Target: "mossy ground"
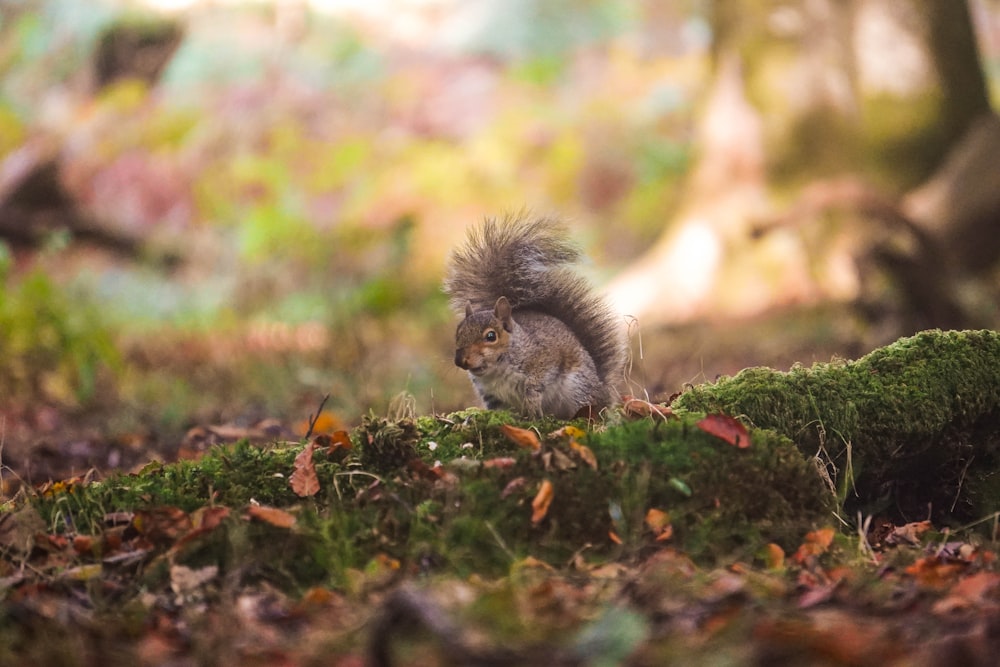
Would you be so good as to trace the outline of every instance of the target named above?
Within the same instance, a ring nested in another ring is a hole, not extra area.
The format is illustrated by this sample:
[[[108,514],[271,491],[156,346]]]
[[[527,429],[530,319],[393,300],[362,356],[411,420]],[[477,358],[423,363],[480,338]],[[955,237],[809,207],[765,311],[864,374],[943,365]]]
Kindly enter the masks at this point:
[[[426,571],[494,576],[506,572],[512,562],[530,556],[555,564],[567,563],[581,550],[598,561],[639,554],[655,545],[643,518],[651,508],[669,513],[675,542],[696,558],[710,561],[735,555],[751,559],[769,541],[792,548],[806,531],[829,518],[833,500],[808,462],[787,438],[762,430],[754,431],[751,447],[740,450],[698,429],[696,417],[666,421],[639,420],[593,430],[579,438],[594,453],[593,463],[586,461],[564,436],[545,436],[561,425],[553,420],[531,425],[542,437],[538,451],[513,443],[500,428],[523,423],[508,414],[471,410],[446,416],[393,420],[370,417],[351,435],[356,447],[347,458],[317,451],[313,460],[321,491],[308,499],[295,495],[289,483],[302,443],[257,447],[244,443],[215,448],[201,459],[167,465],[151,464],[138,474],[114,476],[100,482],[60,485],[30,500],[52,533],[99,535],[108,514],[171,506],[189,514],[203,507],[219,506],[240,510],[253,503],[292,510],[300,518],[294,539],[283,540],[284,557],[266,559],[273,564],[284,559],[306,574],[296,585],[343,584],[349,568],[360,568],[381,554]],[[553,485],[554,497],[545,519],[532,522],[532,501],[546,479]],[[259,552],[274,531],[264,529],[252,549]]]
[[[698,386],[676,399],[676,409],[737,415],[756,427],[771,429],[792,439],[805,456],[821,455],[841,492],[843,501],[870,512],[884,512],[912,520],[926,517],[929,505],[936,518],[976,519],[1000,508],[1000,494],[996,483],[1000,436],[1000,334],[992,331],[926,331],[875,351],[853,362],[843,361],[794,367],[786,373],[766,368],[750,368],[714,383]]]

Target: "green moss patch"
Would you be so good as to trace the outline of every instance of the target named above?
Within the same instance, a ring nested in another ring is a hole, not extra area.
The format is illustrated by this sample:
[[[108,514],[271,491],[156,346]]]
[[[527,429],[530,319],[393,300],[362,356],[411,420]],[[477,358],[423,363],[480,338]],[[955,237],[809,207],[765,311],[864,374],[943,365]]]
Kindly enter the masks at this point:
[[[1000,506],[997,462],[1000,443],[1000,334],[992,331],[945,332],[926,331],[875,351],[853,362],[822,363],[781,372],[765,368],[752,368],[686,392],[674,402],[675,409],[703,412],[721,412],[743,418],[756,427],[771,429],[792,439],[805,456],[820,455],[847,503],[912,519],[926,517],[929,505],[936,516],[954,515],[960,518],[979,518]]]
[[[319,584],[349,587],[357,573],[390,561],[404,572],[501,575],[528,556],[553,565],[631,558],[672,545],[707,563],[731,555],[750,560],[770,541],[791,548],[816,524],[829,521],[832,499],[812,466],[785,437],[763,430],[754,431],[750,448],[738,449],[698,429],[696,416],[667,422],[646,420],[620,424],[597,431],[554,434],[556,422],[541,424],[538,449],[522,447],[501,432],[510,415],[477,410],[440,417],[392,420],[370,417],[351,434],[355,447],[345,459],[317,449],[312,458],[321,491],[306,499],[293,493],[290,482],[302,444],[258,448],[245,443],[213,449],[200,460],[150,465],[138,474],[113,476],[100,482],[55,487],[30,500],[48,530],[70,536],[102,536],[107,532],[106,518],[125,512],[142,518],[127,529],[152,541],[152,553],[172,549],[171,540],[183,541],[185,549],[170,551],[170,562],[225,567],[236,559],[243,571],[295,590]],[[198,526],[199,508],[227,508],[223,531],[208,541],[183,537]],[[283,508],[295,522],[291,527],[255,514],[257,506]],[[667,541],[645,521],[648,511],[662,512],[671,533]],[[544,485],[552,489],[551,504],[539,511],[538,496]]]

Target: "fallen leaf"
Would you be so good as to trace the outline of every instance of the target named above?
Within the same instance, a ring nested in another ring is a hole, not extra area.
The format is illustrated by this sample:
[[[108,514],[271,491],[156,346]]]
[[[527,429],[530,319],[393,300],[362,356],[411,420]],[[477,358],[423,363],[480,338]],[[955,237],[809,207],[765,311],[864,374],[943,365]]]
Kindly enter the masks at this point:
[[[91,581],[102,575],[103,571],[103,566],[99,563],[94,563],[77,566],[67,569],[62,572],[61,577],[69,580],[78,581]]]
[[[560,472],[575,469],[576,464],[571,457],[559,448],[551,448],[542,453],[542,460],[544,469],[549,472],[554,471]]]
[[[798,607],[801,609],[807,609],[827,602],[831,600],[843,581],[843,578],[837,578],[827,583],[810,588],[801,595],[798,600]]]
[[[93,551],[94,541],[91,536],[81,535],[77,535],[72,539],[73,548],[76,553],[80,555],[88,555]]]
[[[616,532],[612,530],[608,530],[608,535],[610,540],[617,545],[622,545],[623,543],[622,539],[618,536]]]
[[[986,604],[995,603],[996,593],[1000,585],[1000,574],[992,572],[979,572],[960,579],[952,588],[946,597],[936,602],[932,607],[932,611],[937,614],[948,614],[972,608],[978,608]]]
[[[257,505],[250,505],[247,511],[249,517],[280,528],[290,528],[295,525],[296,521],[295,516],[281,509]]]
[[[309,443],[296,457],[294,463],[294,470],[289,481],[292,491],[300,497],[308,497],[316,494],[321,489],[312,459],[313,453],[316,447],[315,443]]]
[[[689,486],[682,480],[678,478],[672,477],[667,481],[669,485],[686,497],[691,497],[692,492]]]
[[[655,539],[655,541],[660,542],[668,540],[672,537],[673,533],[673,529],[672,525],[667,525],[663,530]]]
[[[668,539],[672,536],[673,530],[670,517],[668,513],[655,508],[650,508],[647,512],[645,518],[645,523],[656,536],[656,541],[663,541]]]
[[[220,506],[206,506],[198,509],[191,513],[191,518],[193,525],[196,529],[211,530],[219,526],[225,518],[229,517],[230,511],[228,507]]]
[[[669,406],[665,405],[658,405],[644,400],[629,396],[626,396],[623,401],[622,408],[623,412],[626,416],[639,418],[652,417],[664,420],[676,417]]]
[[[190,531],[193,526],[191,518],[188,513],[176,507],[165,506],[144,510],[136,510],[132,524],[138,533],[156,544],[163,544],[172,543]]]
[[[484,468],[504,469],[513,467],[516,463],[516,459],[511,457],[498,457],[486,460],[482,464]]]
[[[563,437],[574,438],[580,438],[585,437],[586,432],[579,428],[571,425],[566,425],[548,434],[552,438],[559,438]]]
[[[893,545],[906,544],[916,546],[920,545],[920,537],[925,533],[933,528],[931,521],[912,522],[899,527],[893,527],[890,533],[885,539],[886,544]]]
[[[778,545],[774,543],[768,543],[765,548],[765,561],[768,569],[779,569],[784,567],[785,553],[783,549]]]
[[[201,507],[190,514],[193,529],[178,539],[170,551],[176,554],[193,542],[215,530],[230,513],[229,507],[216,506],[212,507]]]
[[[805,564],[807,560],[825,553],[829,548],[832,543],[835,533],[832,528],[827,527],[807,533],[802,544],[801,544],[791,559],[798,564]]]
[[[514,443],[522,447],[537,451],[541,448],[541,444],[537,434],[531,430],[505,424],[500,427],[505,436]]]
[[[345,451],[350,451],[353,447],[349,434],[346,430],[336,430],[328,436],[330,443],[329,442],[328,454],[333,454],[336,452]]]
[[[541,485],[538,492],[532,502],[532,515],[531,520],[533,524],[538,524],[545,518],[554,497],[554,485],[547,479],[542,481]]]
[[[959,562],[950,562],[937,556],[929,556],[918,560],[905,569],[906,574],[910,575],[921,586],[936,590],[941,590],[952,584],[963,570],[967,568],[967,563]]]
[[[511,495],[520,491],[527,483],[527,478],[523,476],[519,476],[507,483],[501,493],[501,499],[505,499]]]
[[[218,566],[213,565],[195,569],[182,565],[173,565],[170,569],[170,576],[171,588],[175,595],[176,604],[182,604],[202,599],[204,595],[203,587],[218,577]]]
[[[709,434],[719,438],[732,445],[742,449],[750,447],[750,439],[749,434],[745,426],[733,417],[721,414],[712,414],[705,417],[696,424],[698,428]]]
[[[572,450],[590,467],[594,470],[598,470],[598,463],[596,457],[591,449],[585,445],[577,442],[575,438],[571,438],[569,444]]]
[[[316,418],[312,426],[312,434],[334,434],[344,428],[344,423],[337,417],[333,414],[327,411],[322,411]],[[309,431],[310,424],[310,420],[305,420],[296,424],[295,430],[298,435],[303,436]]]

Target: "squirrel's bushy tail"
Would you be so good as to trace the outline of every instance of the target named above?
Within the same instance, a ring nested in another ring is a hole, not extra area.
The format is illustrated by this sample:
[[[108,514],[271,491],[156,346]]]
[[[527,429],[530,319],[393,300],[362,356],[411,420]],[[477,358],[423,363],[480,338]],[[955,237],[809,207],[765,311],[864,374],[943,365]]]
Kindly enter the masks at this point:
[[[522,213],[497,219],[488,219],[480,226],[471,230],[465,244],[452,252],[444,285],[454,311],[462,316],[469,303],[474,311],[493,309],[498,298],[505,295],[515,310],[533,310],[556,317],[568,326],[591,356],[603,382],[611,384],[621,381],[625,360],[625,346],[619,320],[603,298],[594,292],[587,280],[578,273],[574,265],[582,257],[579,248],[571,241],[564,225],[556,219],[548,217],[531,217]]]

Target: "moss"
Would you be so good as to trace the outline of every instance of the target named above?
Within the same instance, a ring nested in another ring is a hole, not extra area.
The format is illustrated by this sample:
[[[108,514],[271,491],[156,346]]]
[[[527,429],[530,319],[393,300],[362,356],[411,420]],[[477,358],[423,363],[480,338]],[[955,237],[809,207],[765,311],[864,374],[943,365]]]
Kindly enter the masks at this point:
[[[153,462],[136,474],[119,473],[99,482],[84,484],[57,484],[33,501],[51,529],[61,532],[100,533],[107,513],[151,507],[172,506],[188,512],[207,505],[218,505],[239,508],[253,502],[265,505],[286,506],[303,500],[292,492],[288,481],[293,469],[294,460],[302,447],[255,447],[243,440],[233,445],[216,447],[196,461],[181,461],[167,465]],[[319,451],[313,458],[323,488],[344,490],[352,488],[350,483],[334,483],[334,477],[343,467]]]
[[[673,406],[680,411],[721,412],[742,417],[757,427],[772,429],[794,440],[805,456],[823,452],[830,462],[829,470],[843,490],[853,483],[857,496],[853,503],[873,511],[894,509],[910,519],[924,516],[929,502],[937,515],[954,512],[964,518],[994,511],[1000,498],[988,490],[1000,443],[1000,334],[990,331],[945,332],[926,331],[875,351],[853,362],[839,361],[794,367],[786,373],[758,367],[692,389],[678,398]]]
[[[650,508],[668,513],[675,534],[669,544],[686,550],[696,559],[711,561],[736,554],[750,559],[764,543],[774,541],[792,549],[806,531],[827,519],[833,500],[809,463],[788,439],[763,429],[753,432],[751,448],[737,449],[699,430],[696,415],[668,423],[645,421],[603,426],[577,438],[589,446],[597,467],[564,435],[547,435],[563,422],[517,422],[542,434],[539,450],[514,445],[501,431],[511,415],[477,410],[432,418],[390,420],[370,418],[354,432],[355,450],[345,459],[332,460],[323,450],[313,454],[321,491],[310,498],[297,497],[288,483],[300,445],[257,448],[244,442],[212,449],[202,460],[150,466],[136,475],[117,475],[100,482],[64,488],[32,499],[47,524],[59,532],[101,534],[105,513],[174,507],[188,513],[207,505],[225,505],[231,510],[222,527],[172,553],[171,560],[197,566],[216,563],[224,572],[235,566],[243,578],[263,578],[291,591],[322,583],[352,590],[360,572],[388,557],[405,572],[500,576],[528,555],[558,566],[580,556],[596,561],[640,555],[663,547],[643,521]],[[253,502],[287,508],[299,519],[291,530],[246,518],[242,509]],[[554,486],[553,500],[544,516],[533,522],[533,501],[546,480]],[[166,569],[149,566],[144,585],[165,585]]]

